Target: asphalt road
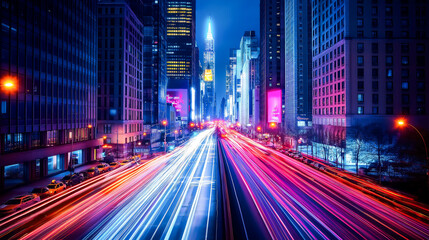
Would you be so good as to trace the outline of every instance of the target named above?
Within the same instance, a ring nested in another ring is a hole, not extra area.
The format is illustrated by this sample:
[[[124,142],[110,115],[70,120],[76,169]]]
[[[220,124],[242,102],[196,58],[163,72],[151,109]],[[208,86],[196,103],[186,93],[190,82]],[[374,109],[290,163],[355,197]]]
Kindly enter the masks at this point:
[[[232,237],[243,239],[429,239],[429,226],[426,221],[417,219],[405,214],[409,209],[400,205],[393,207],[373,195],[366,194],[352,184],[347,184],[331,176],[308,165],[288,157],[274,150],[265,147],[233,131],[226,130],[219,141],[220,145],[221,166],[224,166],[229,199],[229,220],[232,226]]]
[[[190,139],[188,143],[169,154],[158,157],[143,164],[126,166],[86,181],[62,193],[56,195],[13,215],[0,220],[0,238],[15,239],[120,239],[158,239],[162,238],[177,239],[215,239],[220,238],[219,217],[219,192],[217,182],[218,171],[216,153],[216,139],[214,135],[214,129],[209,129]]]

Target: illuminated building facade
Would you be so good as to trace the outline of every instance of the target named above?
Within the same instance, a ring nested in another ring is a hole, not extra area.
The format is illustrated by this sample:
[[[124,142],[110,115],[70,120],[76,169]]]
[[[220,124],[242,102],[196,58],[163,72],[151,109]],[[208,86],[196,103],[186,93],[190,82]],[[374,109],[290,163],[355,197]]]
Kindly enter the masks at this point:
[[[109,148],[105,150],[105,155],[110,154],[116,157],[125,157],[132,154],[138,141],[142,139],[143,135],[143,31],[143,25],[137,16],[126,2],[120,2],[107,0],[98,2],[98,39],[100,43],[98,47],[99,59],[99,67],[98,74],[99,78],[98,111],[98,133],[102,136],[106,137],[105,142]]]
[[[285,100],[285,129],[295,133],[304,128],[313,126],[311,120],[312,104],[312,95],[311,46],[311,0],[291,0],[285,2],[285,33],[285,48],[285,92],[284,96]]]
[[[282,89],[282,96],[284,96],[285,82],[285,25],[284,10],[285,4],[285,0],[260,0],[260,35],[261,47],[260,64],[261,78],[260,115],[260,119],[263,127],[268,128],[268,93],[273,90]],[[282,115],[284,114],[284,99],[283,97],[281,106],[278,106]],[[280,126],[282,129],[284,125],[283,121]]]
[[[62,0],[52,1],[16,0],[12,1],[2,1],[0,12],[1,29],[0,96],[0,190],[55,174],[68,169],[71,152],[74,160],[73,165],[79,165],[92,161],[96,158],[96,149],[100,144],[95,135],[97,111],[97,33],[96,2],[79,0],[71,1]],[[5,89],[7,78],[13,83],[13,88]]]
[[[188,109],[189,115],[191,112],[189,109],[193,100],[195,103],[196,99],[192,99],[192,88],[197,90],[198,76],[194,74],[197,72],[198,62],[195,57],[196,46],[195,39],[195,21],[196,17],[195,12],[196,0],[167,0],[167,67],[168,89],[187,89],[189,98]]]
[[[208,120],[216,118],[216,105],[215,82],[215,52],[214,39],[212,33],[211,21],[209,19],[208,30],[207,35],[205,41],[204,62],[203,66],[204,74],[204,79],[205,93],[203,97],[204,105],[204,109],[203,113],[204,119]]]

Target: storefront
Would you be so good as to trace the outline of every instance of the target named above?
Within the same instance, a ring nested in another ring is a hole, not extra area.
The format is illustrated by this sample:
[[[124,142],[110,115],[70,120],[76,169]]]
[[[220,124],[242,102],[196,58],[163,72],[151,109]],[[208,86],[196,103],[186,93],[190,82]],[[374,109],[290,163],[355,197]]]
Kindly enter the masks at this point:
[[[17,185],[23,184],[25,180],[24,175],[24,164],[20,163],[21,164],[15,164],[7,166],[4,167],[4,185],[6,189],[12,188],[13,187]]]
[[[63,170],[63,155],[56,155],[48,157],[48,175],[58,172]]]

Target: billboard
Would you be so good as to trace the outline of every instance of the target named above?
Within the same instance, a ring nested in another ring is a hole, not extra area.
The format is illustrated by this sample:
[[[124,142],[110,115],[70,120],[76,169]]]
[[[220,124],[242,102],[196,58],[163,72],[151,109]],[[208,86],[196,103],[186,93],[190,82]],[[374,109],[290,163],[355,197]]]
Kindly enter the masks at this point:
[[[204,75],[205,82],[206,81],[213,81],[213,79],[212,70],[210,69],[206,69]]]
[[[181,117],[182,119],[187,118],[188,114],[188,93],[187,89],[168,89],[167,92],[167,97],[166,99],[167,103],[171,103],[174,108],[175,108],[176,112],[176,117]]]
[[[281,123],[282,117],[282,90],[280,89],[276,89],[274,90],[269,90],[267,96],[268,105],[267,112],[267,122],[270,122]]]

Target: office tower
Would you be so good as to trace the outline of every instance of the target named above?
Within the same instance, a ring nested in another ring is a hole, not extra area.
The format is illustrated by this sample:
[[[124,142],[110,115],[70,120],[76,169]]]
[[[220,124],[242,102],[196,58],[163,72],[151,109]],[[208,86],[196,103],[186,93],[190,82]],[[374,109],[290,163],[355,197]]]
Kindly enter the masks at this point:
[[[237,58],[237,76],[240,75],[240,86],[237,91],[240,93],[238,99],[238,119],[240,123],[244,126],[250,124],[254,125],[253,118],[253,112],[255,96],[254,94],[255,86],[259,81],[259,74],[258,59],[260,51],[257,38],[254,31],[246,31],[241,39],[240,43],[240,47],[238,51]]]
[[[285,0],[260,0],[260,20],[261,62],[260,68],[261,74],[261,94],[260,98],[261,102],[260,106],[261,122],[263,128],[267,128],[269,122],[275,122],[279,124],[282,129],[284,125],[284,98],[285,80],[285,73],[284,69],[285,65],[285,25],[284,12]]]
[[[427,128],[428,112],[428,100],[427,87],[429,79],[427,72],[429,63],[426,59],[428,52],[428,33],[429,27],[425,13],[429,5],[427,1],[362,1],[351,1],[313,2],[313,123],[322,126],[338,126],[347,127],[372,124],[376,122],[382,122],[386,126],[391,126],[393,119],[400,115],[406,115],[417,124]]]
[[[190,114],[190,104],[192,101],[189,96],[191,96],[191,89],[196,81],[193,81],[194,68],[196,68],[198,63],[195,58],[195,21],[196,17],[195,12],[195,0],[167,0],[167,75],[168,79],[167,102],[174,98],[173,96],[178,96],[182,98],[180,101],[186,103],[184,107],[180,109],[176,109],[178,119],[184,124],[187,122]]]
[[[203,66],[204,72],[204,79],[205,91],[204,102],[205,100],[204,107],[205,105],[204,114],[204,119],[207,120],[214,119],[216,116],[216,104],[215,81],[216,83],[215,76],[215,50],[214,39],[212,34],[211,21],[209,20],[208,26],[208,30],[205,41],[204,62]]]
[[[227,111],[227,118],[230,122],[234,123],[236,120],[234,112],[235,104],[235,85],[234,72],[234,68],[236,68],[236,49],[230,49],[229,55],[228,64],[226,68],[226,89],[227,107],[226,105]]]
[[[285,50],[285,125],[285,129],[290,132],[297,133],[306,128],[312,126],[311,118],[312,106],[312,80],[311,82],[312,73],[311,69],[312,61],[311,48],[312,50],[311,39],[311,0],[291,0],[285,2],[285,34]]]
[[[103,145],[105,155],[112,155],[118,158],[132,155],[135,149],[137,143],[143,136],[143,29],[143,25],[137,16],[125,1],[111,1],[107,0],[98,2],[98,43],[99,61],[98,74],[99,78],[98,105],[98,133],[105,138],[105,145]]]
[[[95,1],[67,1],[63,0],[53,1],[42,0],[42,1],[18,0],[14,1],[3,1],[0,11],[2,25],[1,46],[2,55],[0,73],[0,188],[9,188],[16,184],[36,180],[68,169],[68,165],[78,165],[94,160],[96,156],[96,149],[100,144],[95,135],[97,108],[97,36],[96,5]]]
[[[167,45],[166,21],[167,7],[166,0],[143,0],[142,18],[142,22],[144,26],[143,41],[143,45],[144,51],[143,56],[143,91],[144,123],[149,132],[151,132],[149,129],[157,126],[162,120],[166,118],[166,102],[167,80],[167,59],[166,55]],[[146,138],[154,137],[147,133]],[[135,8],[133,5],[132,7],[133,11]]]

